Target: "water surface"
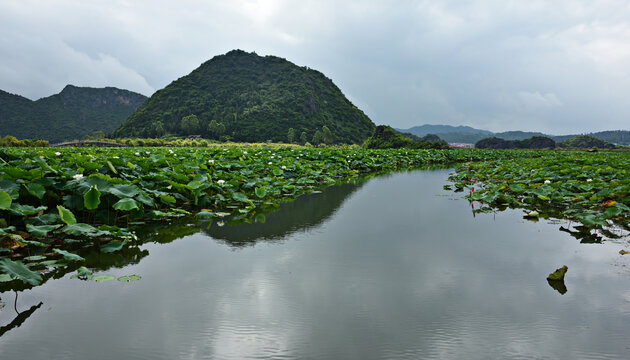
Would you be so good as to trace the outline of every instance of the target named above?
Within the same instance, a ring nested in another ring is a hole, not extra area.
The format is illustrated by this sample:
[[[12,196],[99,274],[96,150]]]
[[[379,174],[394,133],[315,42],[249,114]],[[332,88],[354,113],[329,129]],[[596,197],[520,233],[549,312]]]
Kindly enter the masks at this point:
[[[0,337],[0,354],[7,359],[493,359],[630,359],[630,273],[626,270],[627,260],[617,253],[624,243],[584,244],[557,228],[561,225],[523,220],[521,210],[473,216],[467,202],[442,189],[448,170],[402,173],[330,188],[322,193],[305,196],[266,216],[265,223],[219,226],[217,221],[201,232],[174,240],[166,227],[153,234],[156,242],[146,243],[129,264],[121,260],[117,266],[101,272],[118,276],[137,274],[143,279],[132,283],[109,282],[99,283],[70,279],[70,274],[18,295],[19,312],[43,302],[22,324],[9,330]],[[569,268],[564,295],[548,285],[545,276],[565,263]],[[0,312],[0,327],[15,319],[12,291],[0,294],[5,306]]]

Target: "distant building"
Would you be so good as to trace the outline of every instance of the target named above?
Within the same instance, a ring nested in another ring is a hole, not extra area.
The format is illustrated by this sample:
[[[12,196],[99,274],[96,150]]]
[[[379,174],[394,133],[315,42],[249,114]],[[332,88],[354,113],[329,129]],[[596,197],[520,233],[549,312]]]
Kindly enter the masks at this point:
[[[475,145],[471,143],[448,143],[449,147],[454,148],[474,148]]]
[[[188,140],[200,139],[203,137],[200,135],[188,135],[188,139],[187,137]]]

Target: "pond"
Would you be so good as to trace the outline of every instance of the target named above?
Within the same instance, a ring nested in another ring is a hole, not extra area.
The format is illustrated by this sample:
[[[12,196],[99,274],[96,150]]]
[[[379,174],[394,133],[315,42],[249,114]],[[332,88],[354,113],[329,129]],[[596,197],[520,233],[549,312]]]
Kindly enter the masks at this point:
[[[100,283],[69,278],[71,273],[19,294],[15,304],[15,292],[1,292],[0,331],[0,354],[7,359],[491,359],[630,359],[630,275],[627,258],[618,253],[627,247],[627,239],[587,245],[558,228],[570,224],[547,221],[531,222],[523,219],[520,209],[473,215],[470,204],[458,194],[443,190],[449,170],[425,170],[383,176],[366,181],[336,186],[285,204],[256,223],[233,226],[216,220],[201,230],[184,222],[142,233],[150,241],[124,259],[103,259],[103,274],[142,276],[140,281],[126,283],[114,281]],[[545,280],[548,274],[563,265],[568,266],[564,289],[555,289]]]

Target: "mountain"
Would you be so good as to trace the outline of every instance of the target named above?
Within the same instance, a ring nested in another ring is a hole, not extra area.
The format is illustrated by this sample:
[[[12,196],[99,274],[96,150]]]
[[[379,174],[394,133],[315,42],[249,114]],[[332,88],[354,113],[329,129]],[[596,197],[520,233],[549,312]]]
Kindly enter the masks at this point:
[[[10,135],[20,138],[37,138],[55,142],[71,139],[80,139],[97,131],[108,133],[112,132],[128,116],[147,99],[144,95],[126,90],[111,87],[101,88],[90,88],[67,85],[60,93],[35,101],[0,90],[0,136]]]
[[[433,148],[437,149],[448,148],[448,144],[433,134],[428,134],[421,138],[413,134],[407,133],[401,133],[386,125],[380,125],[376,127],[373,135],[364,142],[364,147],[370,149],[388,149],[392,148],[425,149]]]
[[[490,131],[485,130],[477,129],[467,126],[435,125],[424,124],[426,125],[417,126],[407,129],[396,129],[397,131],[402,132],[410,133],[421,137],[430,134],[451,133],[474,134],[479,134],[490,135],[494,134]]]
[[[270,140],[287,142],[289,136],[293,141],[300,139],[307,141],[322,136],[323,131],[317,132],[325,126],[331,131],[333,143],[360,143],[371,135],[375,126],[367,116],[349,101],[331,80],[316,70],[298,66],[284,59],[273,56],[260,56],[240,50],[233,50],[224,55],[217,56],[204,63],[189,74],[176,80],[153,95],[124,122],[113,134],[117,137],[154,137],[168,134],[185,136],[194,134],[209,138],[222,138],[237,141],[258,142]],[[295,130],[288,136],[290,128]]]
[[[465,126],[435,125],[423,125],[414,127],[407,129],[397,129],[397,131],[411,133],[418,136],[423,136],[429,133],[435,134],[444,140],[450,143],[475,143],[483,139],[494,137],[505,140],[525,140],[534,137],[547,137],[552,139],[557,142],[561,142],[579,135],[578,134],[568,135],[551,135],[538,132],[510,131],[496,133],[486,130],[476,129],[471,127]],[[605,131],[580,135],[588,135],[614,144],[623,145],[630,145],[630,131],[622,130],[617,130],[613,131]]]

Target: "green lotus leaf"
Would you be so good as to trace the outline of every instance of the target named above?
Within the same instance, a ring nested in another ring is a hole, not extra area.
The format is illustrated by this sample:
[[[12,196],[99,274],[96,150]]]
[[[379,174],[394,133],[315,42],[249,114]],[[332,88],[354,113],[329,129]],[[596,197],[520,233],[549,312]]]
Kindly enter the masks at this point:
[[[62,255],[65,260],[74,261],[84,261],[86,260],[82,257],[73,253],[71,253],[67,251],[55,248],[53,251],[54,252],[58,254]]]
[[[107,243],[100,246],[100,251],[104,253],[112,253],[118,251],[122,249],[126,242],[124,241],[111,241]]]
[[[41,184],[35,183],[30,183],[28,184],[24,184],[24,186],[30,194],[31,194],[39,199],[43,198],[46,192],[45,188]]]
[[[131,275],[127,276],[123,276],[118,278],[117,280],[121,282],[129,282],[136,281],[141,279],[141,277],[137,275]]]
[[[57,206],[57,207],[61,220],[68,225],[72,225],[77,223],[76,219],[74,215],[71,211],[60,205]]]
[[[258,198],[263,198],[266,196],[267,192],[267,188],[263,187],[259,187],[255,189],[255,193]]]
[[[232,198],[237,201],[242,202],[249,202],[249,201],[246,195],[242,193],[238,192],[235,192],[232,194]]]
[[[59,224],[55,225],[34,225],[26,224],[26,230],[34,236],[38,238],[41,238],[46,237],[49,232],[57,229],[61,226],[63,226]]]
[[[11,208],[12,198],[7,192],[0,190],[0,210],[7,210]]]
[[[25,265],[20,261],[13,261],[7,258],[5,258],[0,260],[0,270],[13,278],[18,279],[24,282],[34,286],[41,284],[43,280],[42,276],[38,273],[31,270]]]
[[[95,276],[91,279],[97,282],[101,282],[108,281],[116,279],[116,277],[111,275],[98,275],[100,276]]]
[[[101,193],[98,189],[97,185],[93,185],[83,196],[84,201],[84,205],[86,209],[91,210],[97,209],[100,203],[100,197]]]
[[[109,190],[110,193],[120,198],[130,198],[135,196],[141,193],[141,190],[136,185],[128,184],[120,185],[122,184],[119,184],[112,186]]]
[[[138,204],[134,199],[130,198],[125,198],[120,200],[116,203],[113,206],[114,209],[122,211],[128,211],[132,210],[139,209]]]

